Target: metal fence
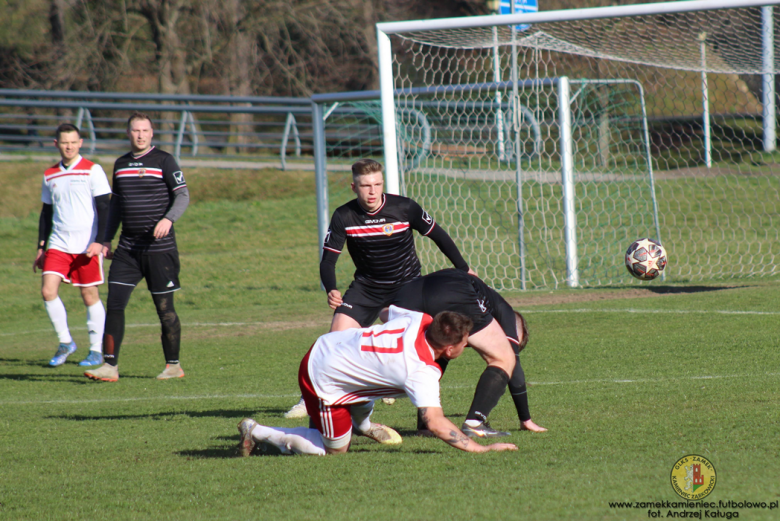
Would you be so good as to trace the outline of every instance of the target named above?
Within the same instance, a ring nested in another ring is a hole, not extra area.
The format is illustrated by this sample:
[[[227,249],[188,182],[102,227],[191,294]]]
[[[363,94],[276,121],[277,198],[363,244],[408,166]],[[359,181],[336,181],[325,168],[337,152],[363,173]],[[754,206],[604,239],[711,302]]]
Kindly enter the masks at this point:
[[[157,145],[172,151],[179,161],[182,157],[205,158],[248,159],[254,161],[271,161],[286,169],[288,158],[300,158],[311,164],[313,142],[310,98],[276,97],[240,97],[197,95],[170,95],[0,89],[0,153],[33,154],[41,152],[56,153],[53,144],[54,131],[59,124],[69,122],[81,127],[85,142],[85,152],[91,155],[115,154],[127,152],[126,119],[132,111],[148,112],[155,122],[155,140]]]

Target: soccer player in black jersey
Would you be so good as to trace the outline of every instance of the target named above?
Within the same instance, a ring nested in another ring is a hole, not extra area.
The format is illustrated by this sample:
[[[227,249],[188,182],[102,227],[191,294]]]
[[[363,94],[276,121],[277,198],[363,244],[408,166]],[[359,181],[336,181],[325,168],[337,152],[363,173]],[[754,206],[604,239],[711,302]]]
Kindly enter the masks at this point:
[[[363,159],[352,165],[352,190],[356,195],[356,199],[336,209],[323,245],[323,253],[320,264],[320,276],[326,291],[329,306],[335,310],[330,331],[339,331],[351,328],[367,327],[373,324],[381,311],[390,304],[395,293],[404,283],[421,275],[421,267],[414,244],[413,229],[431,239],[459,271],[470,272],[469,267],[451,238],[420,205],[410,198],[384,193],[383,166],[375,160]],[[343,296],[337,288],[335,266],[345,244],[356,267],[354,279]],[[305,417],[305,409],[301,401],[284,416],[290,418]]]
[[[329,306],[335,311],[330,331],[369,326],[374,322],[383,308],[389,304],[394,294],[404,283],[421,275],[421,266],[415,250],[412,229],[432,239],[457,269],[467,272],[469,268],[450,236],[411,198],[382,193],[384,184],[381,163],[365,158],[352,166],[353,180],[351,187],[357,197],[334,212],[324,244],[320,268],[321,279],[327,292]],[[336,287],[335,265],[345,243],[356,268],[354,280],[343,297]]]
[[[528,331],[523,317],[514,311],[504,298],[477,277],[457,270],[448,269],[431,273],[407,283],[396,294],[391,304],[403,308],[435,315],[442,311],[454,311],[468,316],[474,322],[469,337],[469,343],[483,358],[488,364],[477,385],[473,401],[462,428],[463,432],[473,437],[496,437],[510,434],[490,428],[487,418],[500,399],[508,385],[523,430],[542,432],[547,431],[532,421],[528,404],[525,376],[518,355],[528,342]],[[511,357],[515,363],[510,371],[505,371],[507,357]],[[418,422],[418,429],[426,428]]]
[[[127,132],[132,151],[116,160],[114,168],[109,221],[103,241],[104,256],[113,259],[109,272],[106,323],[103,342],[105,365],[84,373],[91,379],[114,382],[118,380],[118,357],[125,330],[125,309],[135,286],[144,278],[151,294],[161,323],[161,338],[167,368],[156,378],[167,379],[185,376],[179,361],[181,324],[174,307],[173,293],[179,289],[179,258],[173,225],[183,214],[189,204],[189,195],[183,175],[173,156],[154,147],[151,143],[153,132],[152,120],[145,114],[135,112],[128,120]],[[121,223],[122,230],[116,251],[111,256],[111,243]]]

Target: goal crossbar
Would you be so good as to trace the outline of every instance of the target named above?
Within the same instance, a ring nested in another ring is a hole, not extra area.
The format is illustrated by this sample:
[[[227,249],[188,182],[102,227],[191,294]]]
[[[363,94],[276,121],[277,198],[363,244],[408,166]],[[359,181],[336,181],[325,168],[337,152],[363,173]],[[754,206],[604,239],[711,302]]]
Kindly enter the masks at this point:
[[[780,5],[780,0],[692,0],[690,1],[662,2],[624,6],[614,6],[547,11],[532,13],[449,18],[394,22],[385,22],[376,24],[377,31],[386,35],[402,33],[434,31],[448,29],[487,27],[498,25],[517,25],[610,18],[670,14],[727,9]]]

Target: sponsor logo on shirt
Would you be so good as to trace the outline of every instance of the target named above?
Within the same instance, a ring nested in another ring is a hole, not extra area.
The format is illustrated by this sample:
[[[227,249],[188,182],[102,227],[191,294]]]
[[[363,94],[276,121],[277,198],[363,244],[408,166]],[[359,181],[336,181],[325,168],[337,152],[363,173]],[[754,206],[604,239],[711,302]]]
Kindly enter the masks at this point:
[[[487,312],[487,308],[486,308],[484,299],[477,299],[477,303],[480,309],[483,313]]]
[[[385,217],[380,219],[367,219],[365,220],[365,224],[375,224],[387,222],[386,221]]]

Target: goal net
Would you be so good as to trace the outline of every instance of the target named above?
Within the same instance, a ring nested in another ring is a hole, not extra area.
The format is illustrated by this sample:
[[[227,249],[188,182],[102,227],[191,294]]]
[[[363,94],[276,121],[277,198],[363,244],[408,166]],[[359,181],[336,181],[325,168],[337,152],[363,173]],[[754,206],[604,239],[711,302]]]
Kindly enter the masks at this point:
[[[498,290],[639,283],[624,270],[623,255],[630,242],[645,236],[661,240],[669,254],[666,281],[685,282],[776,274],[780,242],[780,173],[774,135],[776,49],[774,8],[743,1],[709,1],[563,11],[533,14],[379,24],[381,50],[386,37],[391,54],[381,54],[385,151],[395,151],[396,161],[388,160],[388,185],[396,173],[400,192],[418,201],[453,237],[474,269]],[[430,241],[422,240],[417,244],[426,272],[447,267],[447,261]]]

